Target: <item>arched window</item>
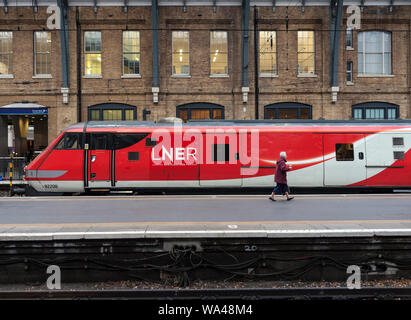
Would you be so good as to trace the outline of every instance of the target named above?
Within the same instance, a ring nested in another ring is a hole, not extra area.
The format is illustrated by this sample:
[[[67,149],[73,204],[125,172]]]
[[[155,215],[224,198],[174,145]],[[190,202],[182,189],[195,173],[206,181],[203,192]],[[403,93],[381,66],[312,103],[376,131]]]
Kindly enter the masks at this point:
[[[352,106],[352,115],[353,119],[372,119],[376,120],[385,119],[397,119],[399,116],[399,106],[394,104],[382,102],[368,102],[364,103],[357,104]]]
[[[185,104],[177,107],[176,116],[180,118],[185,122],[189,120],[195,120],[218,119],[224,119],[224,107],[220,105],[209,103],[188,103],[190,104]]]
[[[136,111],[136,107],[130,105],[118,103],[102,103],[104,104],[99,104],[88,107],[88,117],[89,121],[106,121],[127,120],[136,120],[137,118]]]
[[[392,73],[391,66],[391,33],[383,31],[366,31],[358,33],[358,75],[389,75]]]
[[[264,107],[264,118],[267,119],[312,119],[312,106],[300,103],[290,102],[284,102],[282,103],[277,103],[268,105]]]

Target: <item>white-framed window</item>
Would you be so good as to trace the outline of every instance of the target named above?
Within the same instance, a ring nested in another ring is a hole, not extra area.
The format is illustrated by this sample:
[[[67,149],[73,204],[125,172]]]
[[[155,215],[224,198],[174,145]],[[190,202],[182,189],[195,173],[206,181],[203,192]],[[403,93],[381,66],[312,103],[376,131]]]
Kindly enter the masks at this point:
[[[358,75],[391,75],[392,72],[391,67],[391,33],[383,31],[366,31],[358,33]]]
[[[172,31],[172,74],[175,75],[187,76],[190,75],[190,63],[189,40],[189,31]]]
[[[211,31],[210,34],[210,75],[228,75],[228,33],[225,31]]]
[[[51,32],[45,31],[35,31],[34,34],[34,75],[51,75]]]
[[[12,47],[13,33],[8,31],[0,31],[0,76],[5,75],[12,75],[13,71],[12,72],[13,62],[13,54]]]
[[[84,72],[85,76],[101,76],[102,54],[101,35],[101,31],[84,31],[84,68],[85,68]]]
[[[352,84],[353,82],[353,62],[351,61],[347,61],[346,74],[346,81],[348,84]]]
[[[276,31],[259,31],[259,68],[260,76],[268,76],[277,74],[277,68],[276,35]]]
[[[311,75],[315,73],[315,35],[314,31],[306,30],[298,31],[298,75]]]
[[[350,50],[354,49],[353,48],[353,32],[351,28],[347,28],[346,31],[346,48]]]
[[[123,31],[123,40],[122,44],[123,60],[123,76],[137,75],[141,74],[140,73],[140,31]]]

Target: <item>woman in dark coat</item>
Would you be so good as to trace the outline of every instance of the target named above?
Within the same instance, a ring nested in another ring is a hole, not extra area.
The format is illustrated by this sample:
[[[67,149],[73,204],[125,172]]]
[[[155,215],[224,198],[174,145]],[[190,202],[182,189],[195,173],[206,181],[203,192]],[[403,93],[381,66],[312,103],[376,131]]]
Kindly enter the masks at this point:
[[[270,196],[269,199],[273,201],[277,201],[274,199],[275,193],[279,194],[286,195],[287,199],[287,201],[291,200],[294,198],[289,196],[289,188],[287,182],[287,170],[288,172],[291,168],[291,164],[288,168],[286,162],[286,152],[281,152],[280,157],[277,161],[276,165],[275,178],[274,180],[277,184]]]

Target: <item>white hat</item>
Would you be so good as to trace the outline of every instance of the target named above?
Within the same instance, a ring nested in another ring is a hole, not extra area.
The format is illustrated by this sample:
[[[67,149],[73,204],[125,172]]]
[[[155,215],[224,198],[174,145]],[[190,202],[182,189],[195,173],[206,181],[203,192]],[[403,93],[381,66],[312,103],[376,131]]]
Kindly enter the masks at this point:
[[[280,157],[285,159],[287,156],[285,151],[281,151],[283,152],[280,152]]]

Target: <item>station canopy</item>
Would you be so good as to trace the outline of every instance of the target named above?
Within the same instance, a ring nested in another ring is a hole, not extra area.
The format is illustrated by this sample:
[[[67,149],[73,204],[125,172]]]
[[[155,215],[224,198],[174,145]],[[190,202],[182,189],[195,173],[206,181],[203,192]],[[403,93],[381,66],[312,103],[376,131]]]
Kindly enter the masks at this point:
[[[5,106],[0,106],[0,115],[47,115],[48,113],[48,107],[39,104],[31,103],[11,103],[13,104],[3,105]]]

